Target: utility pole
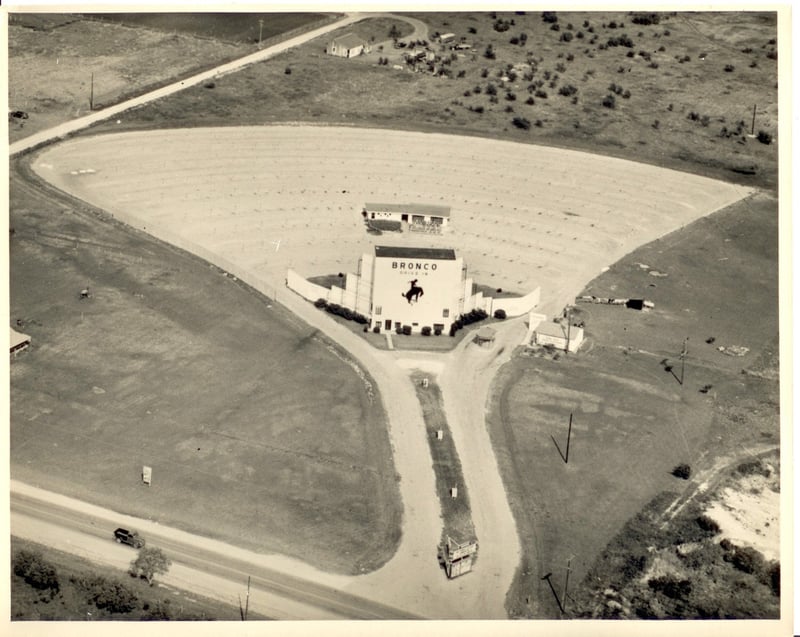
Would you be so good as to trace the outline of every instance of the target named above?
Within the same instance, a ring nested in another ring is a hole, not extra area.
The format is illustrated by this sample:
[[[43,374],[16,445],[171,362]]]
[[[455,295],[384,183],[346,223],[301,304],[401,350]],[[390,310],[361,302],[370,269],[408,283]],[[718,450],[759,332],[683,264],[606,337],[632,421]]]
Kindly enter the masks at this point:
[[[239,602],[240,616],[242,621],[246,621],[248,613],[249,607],[250,585],[252,577],[248,576],[248,582],[246,598],[245,606],[246,607],[242,608],[240,595],[239,598]]]
[[[93,110],[93,73],[91,73],[90,88],[90,111]]]
[[[571,435],[573,415],[571,411],[570,416],[568,432],[568,437],[566,449],[565,460],[565,464],[568,464]]]
[[[258,44],[259,48],[260,48],[262,40],[262,33],[264,21],[263,18],[258,20],[259,24],[259,35]]]
[[[571,313],[568,305],[565,311],[567,319],[567,340],[565,348],[565,354],[569,353],[570,340],[571,332]]]
[[[563,608],[566,613],[567,598],[568,592],[568,585],[569,577],[571,570],[571,561],[574,556],[570,556],[568,559],[564,590],[563,599]]]
[[[754,130],[756,114],[756,106],[758,106],[754,104],[751,128],[751,136],[754,135]]]
[[[688,346],[687,344],[689,339],[687,336],[684,341],[683,348],[681,355],[681,374],[680,383],[682,387],[684,383],[685,359],[688,352]]]

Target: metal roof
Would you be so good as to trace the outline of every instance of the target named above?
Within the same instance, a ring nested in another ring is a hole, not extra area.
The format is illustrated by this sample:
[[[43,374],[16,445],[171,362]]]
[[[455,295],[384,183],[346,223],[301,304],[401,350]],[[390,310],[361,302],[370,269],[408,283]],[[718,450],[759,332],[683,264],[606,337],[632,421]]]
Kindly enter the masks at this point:
[[[333,39],[331,43],[348,49],[352,49],[365,44],[365,40],[354,33],[349,33]]]
[[[456,258],[454,249],[438,248],[426,248],[391,246],[375,246],[375,256],[379,258],[431,259],[442,260],[455,260]]]
[[[566,325],[562,323],[548,322],[542,322],[535,328],[535,332],[544,335],[554,337],[567,338],[568,329]],[[570,339],[573,340],[582,333],[583,329],[578,327],[572,326],[569,330]]]
[[[422,204],[408,204],[366,203],[364,206],[368,212],[381,212],[418,214],[431,216],[450,217],[450,207],[445,206]]]

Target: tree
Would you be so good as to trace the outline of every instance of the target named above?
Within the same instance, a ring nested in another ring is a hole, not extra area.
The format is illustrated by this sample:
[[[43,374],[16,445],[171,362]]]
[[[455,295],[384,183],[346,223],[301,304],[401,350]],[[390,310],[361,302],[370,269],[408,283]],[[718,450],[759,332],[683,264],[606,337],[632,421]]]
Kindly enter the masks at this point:
[[[129,571],[133,576],[146,579],[149,585],[153,585],[155,575],[160,574],[165,574],[171,565],[171,560],[165,555],[161,549],[154,547],[147,547],[140,549],[138,557],[132,561]]]
[[[389,32],[389,37],[394,40],[398,39],[401,35],[401,34],[396,24],[392,24],[391,28]]]

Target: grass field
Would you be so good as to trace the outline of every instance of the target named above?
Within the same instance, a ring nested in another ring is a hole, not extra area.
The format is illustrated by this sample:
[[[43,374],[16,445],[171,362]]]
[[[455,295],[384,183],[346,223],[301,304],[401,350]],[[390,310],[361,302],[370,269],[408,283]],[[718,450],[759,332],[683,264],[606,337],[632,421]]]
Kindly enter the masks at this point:
[[[138,14],[107,14],[104,21],[83,19],[77,14],[36,14],[12,13],[9,17],[9,105],[11,109],[26,111],[28,119],[15,119],[9,122],[9,137],[12,142],[103,107],[255,51],[249,30],[255,29],[256,41],[258,36],[258,19],[244,14],[227,14],[227,19],[210,20],[187,14]],[[283,14],[266,20],[263,31],[264,45],[279,38],[282,32],[303,29],[327,19],[322,14]]]
[[[89,13],[84,15],[92,19],[119,24],[130,27],[143,27],[147,29],[169,33],[180,33],[186,35],[239,44],[258,44],[260,35],[262,45],[266,45],[275,37],[323,20],[326,16],[316,13],[238,13]]]
[[[425,432],[429,443],[434,470],[436,474],[437,495],[441,504],[443,525],[442,534],[442,544],[446,542],[448,536],[461,543],[474,540],[475,534],[469,501],[469,495],[465,486],[457,449],[453,442],[443,406],[441,392],[437,384],[424,372],[416,370],[411,375],[422,410],[425,421]],[[454,486],[457,490],[457,497],[453,499],[451,491]],[[436,438],[438,430],[443,432],[442,440]],[[428,379],[427,387],[422,386],[423,379]]]
[[[258,551],[290,554],[336,571],[357,572],[374,568],[392,553],[385,548],[397,545],[401,510],[383,411],[375,396],[374,383],[354,367],[348,356],[269,300],[202,261],[91,212],[87,207],[33,188],[16,177],[12,179],[11,316],[33,340],[33,345],[11,367],[11,452],[15,479],[52,487],[48,476],[56,476],[60,492],[125,512],[238,543]],[[142,464],[153,465],[154,487],[142,488],[140,478]],[[79,290],[89,287],[90,299],[79,300]]]
[[[237,125],[295,121],[325,122],[466,134],[589,150],[753,185],[776,186],[778,157],[774,145],[766,145],[746,136],[751,130],[754,104],[756,108],[755,132],[762,130],[777,139],[777,109],[776,14],[768,13],[715,12],[663,14],[659,25],[634,25],[630,13],[558,13],[558,32],[537,13],[523,15],[495,13],[418,14],[428,24],[431,40],[435,32],[451,32],[469,41],[472,51],[454,53],[435,44],[432,48],[449,61],[436,63],[436,75],[395,70],[394,64],[403,65],[403,49],[375,49],[369,55],[347,60],[324,55],[325,42],[316,41],[222,79],[213,91],[195,87],[125,115],[122,127]],[[632,47],[605,45],[624,34],[630,38]],[[501,33],[492,27],[499,20],[515,23]],[[526,45],[510,45],[510,38],[526,33]],[[615,98],[614,109],[601,104],[610,92]],[[515,116],[528,121],[528,129],[514,126]],[[560,90],[571,85],[578,92],[563,96]],[[561,41],[564,33],[575,34],[569,42]],[[495,58],[484,57],[491,44]],[[378,58],[388,58],[388,65],[378,65]]]
[[[643,297],[654,301],[656,308],[646,313],[615,306],[577,304],[574,318],[585,321],[588,341],[576,356],[518,356],[499,373],[489,424],[527,556],[509,596],[509,614],[519,617],[559,616],[557,605],[541,576],[551,570],[557,590],[563,584],[567,562],[572,556],[570,581],[577,587],[593,585],[582,581],[605,546],[642,507],[662,491],[680,493],[685,485],[670,473],[677,464],[688,463],[694,472],[707,472],[719,458],[747,456],[762,447],[779,445],[777,361],[778,334],[777,220],[776,201],[768,195],[757,195],[638,249],[588,285],[585,294]],[[687,336],[690,343],[682,387],[661,362],[667,359],[679,370],[679,353]],[[575,415],[568,464],[564,463],[553,439],[564,453],[570,413]],[[743,357],[726,356],[716,349],[720,346],[746,346],[750,351]],[[648,265],[669,276],[650,277],[640,264]]]
[[[342,372],[316,338],[284,317],[262,324],[267,301],[221,277],[219,271],[114,224],[103,224],[60,199],[49,202],[15,181],[12,190],[12,319],[20,317],[35,346],[12,366],[12,453],[15,477],[37,483],[44,464],[71,494],[104,504],[126,499],[136,515],[166,510],[176,524],[192,530],[195,518],[217,525],[215,536],[308,559],[337,570],[372,568],[370,548],[396,542],[398,506],[384,427],[367,426],[377,414],[361,381],[353,374],[344,388],[330,384],[326,396],[351,398],[332,422],[321,404],[310,414],[325,427],[296,429],[296,389]],[[775,200],[760,194],[637,250],[587,286],[586,294],[642,297],[655,301],[655,311],[640,313],[615,307],[580,305],[575,316],[585,319],[589,343],[577,357],[518,357],[501,372],[489,422],[526,555],[508,599],[510,616],[553,617],[559,613],[541,574],[551,570],[558,588],[571,555],[571,583],[578,587],[608,542],[660,491],[677,493],[684,484],[668,473],[679,461],[707,471],[715,459],[779,443],[777,380],[777,218]],[[306,121],[463,134],[583,149],[772,189],[777,183],[777,147],[746,136],[755,103],[757,130],[777,137],[775,14],[691,13],[664,16],[659,25],[632,25],[630,13],[558,14],[558,32],[537,13],[420,15],[433,31],[452,31],[471,40],[475,54],[451,59],[443,76],[394,70],[403,51],[386,49],[352,61],[324,56],[321,41],[220,79],[213,89],[198,87],[126,114],[122,126],[103,124],[91,131]],[[168,487],[147,501],[135,484],[141,463],[156,456],[157,480],[186,479],[221,498],[203,504],[221,512],[214,522]],[[508,167],[518,157],[477,157],[492,168],[484,176],[500,192],[519,188]],[[277,385],[264,360],[286,360],[298,351],[314,354],[312,369],[282,370]],[[690,338],[686,385],[679,386],[662,361],[674,364],[686,336]],[[576,415],[569,464],[565,466],[550,436],[562,445],[570,412]],[[12,60],[12,91],[38,76]],[[274,351],[274,329],[288,330],[294,351]],[[214,396],[215,380],[223,373],[236,398]],[[321,547],[330,523],[347,544]],[[142,424],[161,434],[169,426],[167,444],[149,443]],[[749,347],[744,358],[721,355],[719,345]],[[476,238],[487,236],[482,219],[464,221]],[[636,43],[633,47],[600,45],[625,33]],[[89,303],[77,302],[76,291],[88,284],[95,293]],[[332,490],[343,499],[322,510],[317,504]],[[560,231],[575,219],[554,218],[546,229]],[[209,447],[246,459],[235,466]],[[491,28],[499,19],[515,23],[505,32]],[[615,94],[615,109],[601,105],[609,93]],[[578,89],[572,97],[558,94],[568,84]],[[513,117],[528,119],[530,128],[515,127]],[[364,491],[381,483],[383,497]],[[508,42],[526,32],[526,46]],[[310,464],[303,445],[316,445]],[[546,255],[527,254],[539,267]],[[279,459],[284,472],[262,458]],[[290,416],[274,424],[272,413]],[[21,50],[42,45],[32,39]],[[106,351],[122,353],[109,362]],[[492,44],[494,60],[483,56]],[[251,517],[234,519],[245,508]]]
[[[197,621],[203,620],[240,621],[239,609],[219,602],[182,591],[168,588],[161,584],[151,587],[144,580],[132,578],[124,571],[91,563],[70,553],[57,550],[33,542],[11,537],[11,560],[21,550],[38,553],[43,561],[54,567],[60,591],[52,598],[49,593],[33,588],[20,577],[11,573],[10,603],[11,621],[121,621],[162,620]],[[100,608],[92,600],[92,593],[83,589],[74,582],[84,578],[98,576],[122,585],[136,597],[131,612],[114,612],[106,608]],[[254,613],[247,613],[251,620],[266,619]]]

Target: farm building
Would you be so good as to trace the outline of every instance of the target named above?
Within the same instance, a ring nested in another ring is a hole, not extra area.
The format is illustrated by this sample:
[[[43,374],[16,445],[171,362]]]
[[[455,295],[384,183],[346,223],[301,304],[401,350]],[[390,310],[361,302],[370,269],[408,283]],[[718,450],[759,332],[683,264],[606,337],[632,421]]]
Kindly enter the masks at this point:
[[[349,33],[342,36],[335,38],[331,41],[326,49],[327,54],[347,58],[355,57],[368,52],[368,44],[360,37],[353,33]]]
[[[10,353],[15,354],[23,350],[29,346],[31,341],[30,336],[18,332],[12,328],[10,328]]]
[[[373,220],[381,219],[398,221],[408,225],[408,230],[435,233],[439,233],[448,226],[450,218],[450,208],[446,206],[410,204],[365,203],[362,213],[365,218]]]
[[[545,321],[539,324],[535,329],[534,333],[535,343],[538,345],[550,345],[558,349],[573,352],[577,351],[583,341],[583,328],[552,322]],[[567,343],[569,343],[569,347],[567,349]]]

